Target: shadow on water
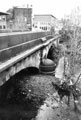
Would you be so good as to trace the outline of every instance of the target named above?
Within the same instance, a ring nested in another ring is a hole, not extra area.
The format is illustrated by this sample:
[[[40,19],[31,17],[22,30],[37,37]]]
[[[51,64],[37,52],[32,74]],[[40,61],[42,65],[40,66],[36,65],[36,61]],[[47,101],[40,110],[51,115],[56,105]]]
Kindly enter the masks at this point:
[[[34,119],[37,114],[37,112],[39,108],[43,103],[44,99],[41,99],[43,98],[37,96],[33,93],[33,89],[31,85],[29,83],[30,79],[31,81],[31,76],[34,75],[38,74],[39,72],[40,71],[36,68],[32,67],[31,68],[25,69],[21,71],[15,75],[13,76],[5,83],[0,87],[0,120],[31,120],[32,118]]]

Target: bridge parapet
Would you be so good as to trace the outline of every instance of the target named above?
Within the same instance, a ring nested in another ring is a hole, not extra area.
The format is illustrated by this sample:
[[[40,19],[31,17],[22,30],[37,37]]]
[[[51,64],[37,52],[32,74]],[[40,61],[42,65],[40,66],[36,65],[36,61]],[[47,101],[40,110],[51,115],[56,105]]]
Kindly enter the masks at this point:
[[[3,62],[10,59],[11,58],[21,53],[22,52],[23,52],[32,48],[33,47],[37,46],[37,45],[41,44],[42,41],[41,40],[42,37],[46,37],[49,36],[50,38],[51,34],[50,32],[22,32],[20,33],[9,33],[1,34],[0,37],[0,62]]]

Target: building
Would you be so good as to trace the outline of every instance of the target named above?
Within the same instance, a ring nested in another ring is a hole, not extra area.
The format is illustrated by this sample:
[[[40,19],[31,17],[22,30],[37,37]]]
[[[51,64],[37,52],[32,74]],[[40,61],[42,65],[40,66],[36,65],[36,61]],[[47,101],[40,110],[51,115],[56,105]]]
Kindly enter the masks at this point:
[[[52,29],[53,28],[54,29],[56,19],[57,18],[52,15],[48,14],[43,14],[41,15],[34,15],[33,24],[33,30],[41,30],[48,31]]]
[[[0,13],[0,30],[8,29],[7,28],[7,24],[6,17],[8,14],[9,13],[1,12]]]
[[[25,7],[27,8],[14,7],[13,9],[9,9],[7,12],[11,14],[8,16],[7,17],[8,28],[16,30],[22,30],[20,29],[25,30],[31,30],[32,28],[32,8]]]

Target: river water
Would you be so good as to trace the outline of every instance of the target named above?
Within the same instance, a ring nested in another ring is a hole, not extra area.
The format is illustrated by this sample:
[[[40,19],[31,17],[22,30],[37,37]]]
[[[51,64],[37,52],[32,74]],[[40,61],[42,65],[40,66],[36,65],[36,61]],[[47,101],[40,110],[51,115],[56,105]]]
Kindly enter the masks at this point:
[[[77,120],[81,120],[81,102],[78,104],[77,105],[79,109],[79,111],[77,112],[74,111],[74,105],[72,100],[71,99],[71,104],[69,108],[66,103],[67,103],[66,97],[63,101],[63,103],[60,103],[59,97],[56,91],[54,93],[50,94],[48,94],[48,97],[44,100],[41,102],[38,103],[41,105],[37,105],[36,103],[36,107],[34,103],[33,105],[32,102],[27,103],[29,104],[22,103],[18,104],[20,103],[12,104],[14,103],[8,104],[0,105],[0,120],[74,120],[72,119]],[[64,67],[64,57],[62,57],[59,61],[59,63],[56,69],[55,75],[56,77],[61,79],[63,77]],[[48,77],[48,80],[50,76],[43,77],[42,76],[43,80],[39,75],[39,80],[40,78],[39,84],[37,84],[38,85],[45,84],[47,83],[45,82],[49,82],[50,85],[50,81],[45,81],[45,78],[47,79],[47,77]],[[26,76],[25,75],[26,82],[28,78],[29,82],[31,78]],[[51,76],[50,80],[52,79],[53,81],[54,77],[55,76]],[[39,85],[38,87],[38,88],[36,88],[36,90],[37,92],[39,89]],[[32,89],[28,89],[30,94]],[[37,82],[33,84],[35,85]],[[27,88],[29,87],[31,86],[27,86]],[[48,85],[44,86],[46,87]],[[39,92],[41,94],[40,90]],[[49,89],[48,87],[47,90]],[[44,87],[43,89],[45,89]],[[51,91],[50,89],[49,91]],[[23,94],[25,94],[24,92]],[[35,86],[36,87],[37,87],[37,86]]]

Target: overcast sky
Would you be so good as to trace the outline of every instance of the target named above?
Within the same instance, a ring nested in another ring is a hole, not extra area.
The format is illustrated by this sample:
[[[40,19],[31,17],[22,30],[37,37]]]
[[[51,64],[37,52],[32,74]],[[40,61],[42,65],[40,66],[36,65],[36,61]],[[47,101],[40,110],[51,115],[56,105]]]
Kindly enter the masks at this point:
[[[33,14],[51,14],[58,18],[59,19],[63,17],[65,13],[66,14],[70,14],[71,10],[78,6],[81,6],[81,0],[1,0],[0,5],[0,11],[6,12],[8,9],[13,7],[14,6],[18,6],[25,5],[29,4],[33,6]]]

